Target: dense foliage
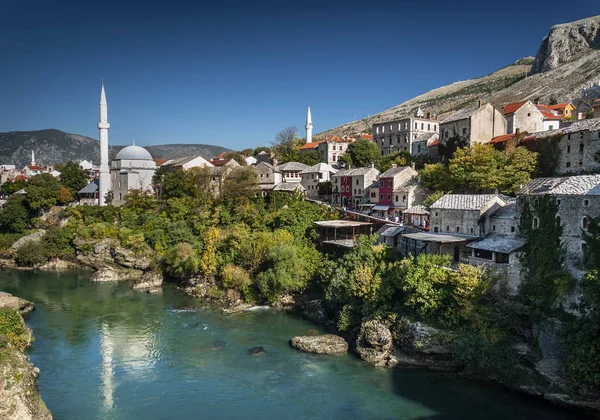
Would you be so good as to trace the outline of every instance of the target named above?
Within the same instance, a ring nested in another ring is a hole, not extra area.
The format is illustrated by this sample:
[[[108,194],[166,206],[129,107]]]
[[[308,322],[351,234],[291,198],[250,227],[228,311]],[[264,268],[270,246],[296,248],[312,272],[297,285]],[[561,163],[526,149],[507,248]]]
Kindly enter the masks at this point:
[[[5,307],[1,307],[0,310],[0,348],[9,344],[22,351],[29,345],[31,338],[31,334],[29,334],[22,318],[18,312],[13,309]]]

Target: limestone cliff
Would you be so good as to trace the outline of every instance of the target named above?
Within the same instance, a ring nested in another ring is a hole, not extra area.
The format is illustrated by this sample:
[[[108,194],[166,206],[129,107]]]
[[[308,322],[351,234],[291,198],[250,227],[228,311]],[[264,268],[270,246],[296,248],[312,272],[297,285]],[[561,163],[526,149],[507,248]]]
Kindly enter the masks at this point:
[[[532,73],[540,73],[557,68],[563,64],[571,62],[592,51],[600,48],[600,16],[596,16],[577,21],[553,26],[548,36],[543,39],[532,67]]]

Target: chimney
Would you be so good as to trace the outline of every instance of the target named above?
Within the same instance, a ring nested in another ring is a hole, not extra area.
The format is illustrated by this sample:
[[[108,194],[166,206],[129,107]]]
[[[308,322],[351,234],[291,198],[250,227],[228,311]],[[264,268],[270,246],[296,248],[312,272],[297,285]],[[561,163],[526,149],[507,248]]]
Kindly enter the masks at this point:
[[[371,163],[371,168],[374,168],[374,162]]]
[[[477,102],[477,107],[480,108],[482,106],[483,102],[481,99],[478,99]]]
[[[396,168],[397,166],[397,164],[393,163],[391,166],[392,168]]]

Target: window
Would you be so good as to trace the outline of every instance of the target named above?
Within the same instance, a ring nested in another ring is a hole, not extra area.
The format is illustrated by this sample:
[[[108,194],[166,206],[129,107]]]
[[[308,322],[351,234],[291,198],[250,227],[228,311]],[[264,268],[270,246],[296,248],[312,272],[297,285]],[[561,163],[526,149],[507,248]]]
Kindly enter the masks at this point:
[[[404,135],[404,142],[407,143],[408,143],[408,136],[406,135]]]
[[[447,138],[448,138],[449,134],[448,130],[445,130],[444,133],[444,137]]]
[[[548,131],[552,131],[553,129],[553,125],[549,125]]]
[[[556,201],[557,205],[560,205],[561,203],[561,199],[557,199]]]
[[[467,128],[463,128],[462,130],[462,134],[465,135],[467,134]]]
[[[332,161],[335,162],[336,160],[336,155],[332,155]]]
[[[379,134],[379,127],[376,127],[376,134]]]
[[[581,161],[578,162],[579,166],[583,166],[583,161],[579,160]]]
[[[483,259],[492,260],[492,255],[493,257],[492,251],[485,250],[475,249],[475,257]]]
[[[395,201],[398,202],[398,198],[399,198],[396,194],[395,199]]]
[[[435,216],[438,217],[439,215],[439,213],[437,212],[435,212]]]
[[[380,194],[380,200],[383,200],[384,199],[384,195],[382,194]]]
[[[376,193],[375,192],[371,192],[370,197],[372,198],[376,198]]]
[[[389,139],[389,144],[392,145],[393,138],[391,136]]]
[[[350,190],[349,186],[346,186],[346,192],[350,192]]]
[[[447,226],[446,231],[449,232],[450,230],[449,231],[449,226]]]
[[[570,168],[571,165],[570,162],[566,162],[565,166],[567,167],[565,168]]]
[[[393,129],[392,124],[390,124],[389,127],[390,131],[394,130]]]
[[[527,113],[527,116],[530,117],[531,117],[531,113]]]
[[[584,206],[589,206],[589,201],[590,200],[586,199],[584,201]]]
[[[586,229],[587,231],[588,227],[589,222],[587,217],[583,217],[582,222],[582,227],[585,231]]]
[[[584,145],[582,142],[579,146],[579,151],[581,154],[584,150]]]
[[[569,141],[571,138],[571,134],[569,133],[567,137]]]
[[[438,227],[434,227],[434,233],[438,233],[439,231]]]
[[[536,217],[534,217],[533,220],[533,228],[537,228],[539,225],[539,219]]]
[[[398,129],[400,132],[401,128],[401,123],[399,123],[398,125]]]
[[[427,125],[427,130],[430,131],[430,124]]]
[[[419,123],[415,122],[414,127],[414,129],[417,129],[418,128],[418,124]]]
[[[492,230],[495,231],[496,231],[496,225],[492,225]]]
[[[421,130],[424,130],[424,123],[421,123]]]
[[[419,152],[420,154],[421,150],[421,145],[418,145],[417,148],[417,152]]]
[[[384,126],[380,127],[382,128],[382,133],[385,133],[385,127]]]
[[[336,151],[334,150],[336,150],[336,145],[333,145],[332,150]]]
[[[391,200],[391,194],[388,194],[387,196],[387,200]]]
[[[404,127],[406,131],[408,128],[408,122],[405,122],[405,127]]]
[[[456,229],[456,233],[459,233],[460,231],[460,227],[457,226]]]
[[[503,253],[496,253],[495,255],[496,259],[496,263],[506,264],[509,263],[509,254]]]
[[[392,187],[392,180],[388,180],[388,187]]]
[[[357,193],[357,191],[355,188],[354,190],[354,195],[358,194]]]
[[[570,146],[567,146],[566,151],[566,153],[570,153]]]
[[[579,138],[582,139],[583,139],[584,135],[584,132],[583,131],[579,133]]]
[[[556,216],[556,226],[559,227],[561,226],[561,220],[560,216]]]
[[[474,233],[474,229],[472,228],[470,228],[470,233],[473,234]]]
[[[437,127],[435,124],[433,127],[434,132],[435,131],[437,131]]]
[[[516,229],[515,230],[515,226],[511,226],[511,232],[514,233]]]
[[[359,185],[359,181],[360,180],[356,179],[356,185]]]

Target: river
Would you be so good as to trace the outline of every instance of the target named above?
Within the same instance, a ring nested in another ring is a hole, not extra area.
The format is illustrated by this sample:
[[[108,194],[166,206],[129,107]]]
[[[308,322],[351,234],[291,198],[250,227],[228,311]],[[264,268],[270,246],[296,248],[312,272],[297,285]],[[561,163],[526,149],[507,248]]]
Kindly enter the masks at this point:
[[[40,370],[39,387],[43,398],[56,419],[262,419],[481,419],[556,419],[581,418],[573,413],[490,386],[437,373],[419,370],[394,371],[370,367],[350,354],[338,356],[306,354],[291,348],[287,342],[291,337],[319,327],[292,313],[271,309],[260,309],[233,315],[224,315],[205,303],[191,298],[169,285],[163,286],[163,293],[154,295],[133,291],[127,283],[89,283],[89,274],[82,272],[50,272],[0,271],[0,289],[35,302],[36,310],[25,318],[34,332],[36,340],[29,352],[31,360]],[[261,355],[250,355],[248,349],[262,345],[267,352]]]

